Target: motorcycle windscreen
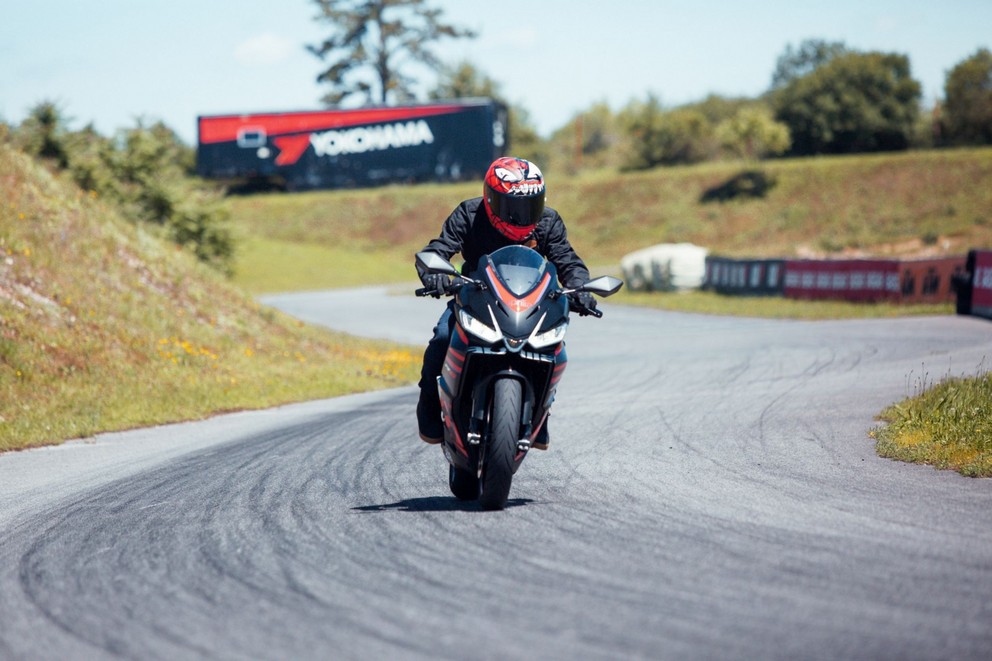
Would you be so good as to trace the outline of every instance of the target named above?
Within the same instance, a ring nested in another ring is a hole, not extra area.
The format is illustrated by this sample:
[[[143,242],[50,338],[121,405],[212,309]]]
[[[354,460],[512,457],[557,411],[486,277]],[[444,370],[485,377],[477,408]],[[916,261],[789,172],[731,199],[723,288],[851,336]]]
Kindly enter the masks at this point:
[[[492,253],[489,257],[491,263],[498,277],[505,286],[516,296],[523,296],[539,285],[544,277],[547,266],[545,258],[535,251],[522,246],[507,246]]]

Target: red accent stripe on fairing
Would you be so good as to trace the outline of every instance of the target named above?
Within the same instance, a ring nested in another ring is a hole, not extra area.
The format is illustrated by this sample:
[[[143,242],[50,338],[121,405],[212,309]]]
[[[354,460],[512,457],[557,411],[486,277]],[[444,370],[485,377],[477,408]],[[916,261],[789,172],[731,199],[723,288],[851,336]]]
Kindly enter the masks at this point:
[[[486,269],[488,277],[496,292],[499,299],[516,312],[521,312],[530,308],[537,304],[543,296],[550,282],[550,273],[545,273],[543,279],[535,289],[527,296],[520,298],[513,294],[503,286],[490,265]]]

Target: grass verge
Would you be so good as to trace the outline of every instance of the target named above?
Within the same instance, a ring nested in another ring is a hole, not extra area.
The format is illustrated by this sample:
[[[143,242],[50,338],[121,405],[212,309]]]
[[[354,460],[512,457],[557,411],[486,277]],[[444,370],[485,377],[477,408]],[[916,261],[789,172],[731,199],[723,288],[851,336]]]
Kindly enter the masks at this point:
[[[438,231],[441,221],[458,201],[479,192],[475,184],[245,197],[231,200],[237,231],[246,238],[238,255],[236,287],[148,232],[126,223],[96,197],[58,179],[26,156],[0,145],[0,419],[0,451],[45,444],[106,431],[203,417],[221,411],[261,407],[415,382],[421,349],[363,340],[311,328],[257,304],[243,294],[411,281],[413,253]],[[721,165],[562,181],[554,187],[551,203],[565,213],[576,248],[591,264],[616,263],[623,253],[652,243],[689,240],[731,256],[796,255],[803,246],[845,249],[924,238],[955,248],[986,244],[992,237],[988,216],[992,150],[966,151],[772,163],[768,167],[779,183],[766,199],[704,206],[698,195],[734,174],[739,166]],[[643,294],[624,292],[612,301],[690,312],[808,319],[950,313],[950,306],[914,307],[727,297],[711,293]],[[947,398],[920,401],[917,418],[947,418]],[[916,203],[922,194],[931,206]]]
[[[0,320],[0,451],[50,444],[102,432],[200,418],[224,411],[258,408],[413,383],[419,369],[421,349],[350,337],[311,327],[256,302],[190,254],[121,219],[113,207],[57,177],[26,156],[0,144]]]
[[[605,171],[570,177],[549,176],[548,204],[563,213],[573,245],[589,264],[618,264],[623,254],[658,243],[691,242],[728,257],[786,257],[872,255],[880,257],[962,255],[970,248],[992,245],[992,148],[776,160],[759,165],[775,183],[764,197],[704,203],[706,192],[725,183],[754,164],[712,163],[623,174]],[[412,263],[412,255],[439,232],[442,221],[461,200],[482,194],[478,182],[284,194],[272,193],[230,198],[233,220],[243,235],[370,254],[388,250],[401,256],[404,269]]]
[[[888,303],[869,304],[839,301],[820,301],[789,299],[781,297],[731,296],[705,291],[665,292],[633,292],[623,290],[609,299],[609,303],[626,304],[680,312],[779,319],[816,320],[839,319],[887,318],[916,315],[945,315],[954,313],[954,305],[950,303],[907,305]]]
[[[884,410],[878,417],[889,424],[873,429],[870,434],[876,441],[877,452],[881,456],[913,463],[927,464],[942,469],[950,469],[971,477],[992,477],[992,373],[986,372],[974,378],[950,378]]]
[[[376,284],[386,284],[416,280],[413,254],[405,254],[395,250],[364,251],[342,246],[299,243],[251,235],[240,243],[235,267],[235,282],[241,287],[255,294],[328,289]]]

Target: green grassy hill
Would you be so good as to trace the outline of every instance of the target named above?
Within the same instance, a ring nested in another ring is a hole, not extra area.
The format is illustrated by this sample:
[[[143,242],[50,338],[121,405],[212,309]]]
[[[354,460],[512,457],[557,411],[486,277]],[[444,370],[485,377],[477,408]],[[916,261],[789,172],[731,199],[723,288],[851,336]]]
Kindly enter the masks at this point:
[[[256,304],[248,296],[188,254],[119,218],[111,206],[50,174],[44,167],[22,154],[0,144],[0,451],[54,442],[99,432],[201,417],[220,411],[262,407],[412,382],[419,367],[419,353],[383,343],[355,339],[310,328]]]
[[[905,256],[962,254],[972,247],[992,246],[992,148],[771,161],[755,165],[720,163],[629,173],[600,172],[559,179],[549,177],[548,203],[564,215],[572,242],[590,265],[614,267],[625,253],[662,242],[693,242],[722,255],[742,257],[834,256],[847,255]],[[412,255],[439,231],[440,224],[454,206],[464,198],[480,194],[480,183],[470,183],[295,194],[269,194],[232,198],[233,216],[245,241],[235,278],[254,292],[407,280],[413,278]],[[759,170],[771,184],[764,197],[741,197],[727,202],[703,202],[704,196],[751,169]]]
[[[181,250],[122,220],[110,205],[57,177],[25,155],[0,145],[0,451],[49,443],[99,432],[202,417],[220,411],[260,407],[412,382],[419,366],[419,350],[351,338],[308,327],[256,304],[246,293],[413,280],[412,254],[437,232],[444,217],[461,199],[479,194],[479,183],[236,197],[230,200],[240,247],[234,286]],[[746,168],[740,164],[713,164],[632,174],[598,173],[550,181],[549,203],[565,215],[573,242],[592,267],[615,269],[621,255],[653,243],[691,241],[732,257],[862,253],[880,255],[961,254],[969,248],[992,246],[992,148],[771,162],[759,167],[773,184],[765,196],[711,204],[701,201],[706,192],[726,185]]]

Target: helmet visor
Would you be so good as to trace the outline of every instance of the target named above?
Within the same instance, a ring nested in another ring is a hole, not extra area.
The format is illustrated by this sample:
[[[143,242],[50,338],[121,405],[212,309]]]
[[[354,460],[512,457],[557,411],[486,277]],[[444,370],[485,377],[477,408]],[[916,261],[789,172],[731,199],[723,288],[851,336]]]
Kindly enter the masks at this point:
[[[545,195],[543,192],[536,195],[526,196],[500,195],[499,208],[496,212],[500,219],[508,224],[520,227],[531,226],[537,223],[543,212],[545,201]]]

